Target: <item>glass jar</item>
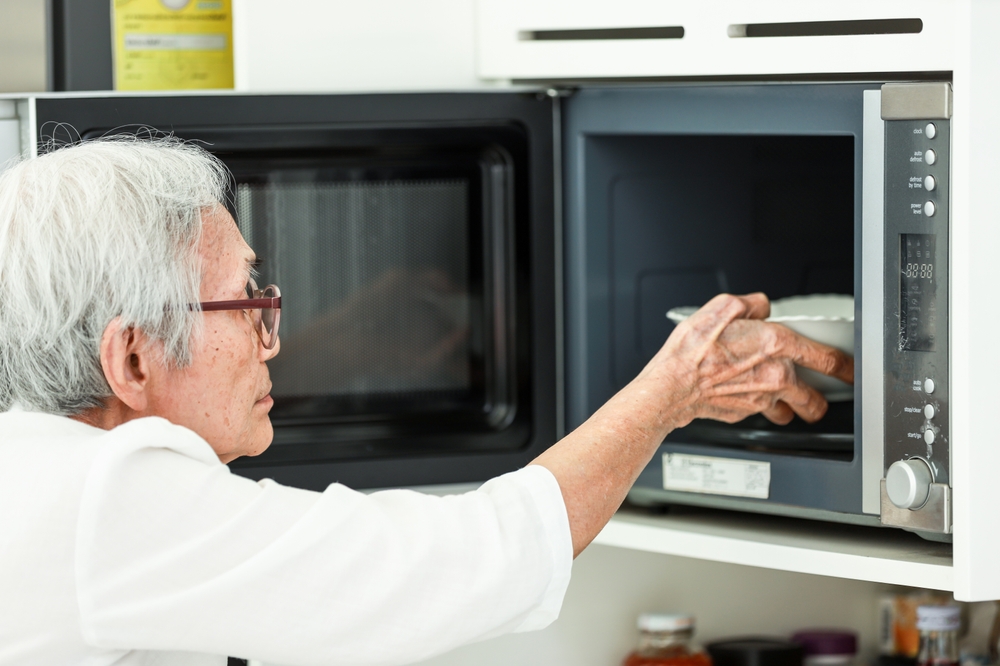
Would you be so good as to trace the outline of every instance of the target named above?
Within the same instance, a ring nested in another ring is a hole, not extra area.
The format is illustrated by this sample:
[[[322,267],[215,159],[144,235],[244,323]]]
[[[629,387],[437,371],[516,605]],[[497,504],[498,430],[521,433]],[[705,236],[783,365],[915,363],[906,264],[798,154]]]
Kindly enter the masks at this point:
[[[623,662],[623,666],[711,666],[711,662],[707,654],[692,645],[691,640],[694,633],[694,616],[683,614],[645,613],[639,616],[637,624],[640,632],[638,646]]]
[[[958,666],[959,660],[958,631],[960,626],[960,608],[953,606],[920,606],[917,610],[917,628],[920,632],[920,644],[917,662],[919,666]]]

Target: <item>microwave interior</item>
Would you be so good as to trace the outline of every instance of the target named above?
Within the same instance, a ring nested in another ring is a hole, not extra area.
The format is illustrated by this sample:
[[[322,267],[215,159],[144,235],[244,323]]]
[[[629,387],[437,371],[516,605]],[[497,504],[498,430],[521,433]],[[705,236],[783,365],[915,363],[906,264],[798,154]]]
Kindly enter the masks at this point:
[[[763,292],[771,299],[814,294],[860,295],[863,107],[864,84],[791,84],[598,88],[582,90],[565,102],[564,140],[567,169],[567,427],[573,429],[639,373],[676,327],[665,315],[675,307],[700,306],[719,293]],[[832,401],[826,416],[814,425],[798,419],[781,427],[758,415],[735,424],[700,419],[671,433],[659,451],[765,461],[771,464],[771,494],[767,500],[739,500],[741,508],[779,504],[845,514],[861,514],[860,382],[855,380],[855,400]],[[657,455],[639,478],[632,495],[664,502],[724,505],[735,500],[663,490],[661,456]],[[855,360],[859,369],[860,303],[855,299]]]
[[[609,246],[611,270],[610,363],[613,384],[622,386],[635,377],[662,345],[675,326],[665,315],[674,307],[702,305],[717,294],[763,292],[772,300],[807,294],[854,295],[854,136],[847,135],[742,135],[594,136],[587,138],[588,176],[608,190]],[[787,426],[775,426],[759,415],[734,425],[702,419],[671,434],[670,440],[729,447],[761,449],[850,460],[854,450],[854,401],[837,401],[818,424],[808,424],[797,418]]]

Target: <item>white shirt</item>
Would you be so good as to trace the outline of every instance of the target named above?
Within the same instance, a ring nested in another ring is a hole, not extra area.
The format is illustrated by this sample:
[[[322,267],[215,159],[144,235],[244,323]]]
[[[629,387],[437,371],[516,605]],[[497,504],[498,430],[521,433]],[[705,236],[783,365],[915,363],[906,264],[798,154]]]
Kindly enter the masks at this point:
[[[0,414],[0,664],[173,665],[224,665],[226,654],[281,664],[366,665],[414,662],[469,642],[508,632],[542,628],[556,618],[570,577],[572,546],[565,506],[555,477],[538,465],[488,481],[478,492],[438,498],[407,491],[388,491],[365,495],[336,484],[319,493],[234,476],[203,439],[189,430],[156,418],[140,419],[107,432],[58,416],[12,411]]]

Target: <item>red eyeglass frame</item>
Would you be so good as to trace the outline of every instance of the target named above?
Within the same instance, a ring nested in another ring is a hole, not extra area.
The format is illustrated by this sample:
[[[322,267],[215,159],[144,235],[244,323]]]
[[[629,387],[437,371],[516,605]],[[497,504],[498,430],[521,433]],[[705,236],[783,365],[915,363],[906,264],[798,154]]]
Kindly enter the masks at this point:
[[[255,329],[264,348],[268,350],[273,349],[278,339],[278,327],[280,320],[281,297],[279,288],[272,284],[267,286],[262,290],[258,289],[254,279],[249,279],[248,284],[252,291],[253,297],[248,299],[217,301],[201,302],[191,308],[207,311],[254,310],[257,314],[252,319]],[[265,331],[263,310],[272,310],[274,317],[273,325],[266,336]],[[275,296],[271,297],[260,296],[269,290],[273,290]]]

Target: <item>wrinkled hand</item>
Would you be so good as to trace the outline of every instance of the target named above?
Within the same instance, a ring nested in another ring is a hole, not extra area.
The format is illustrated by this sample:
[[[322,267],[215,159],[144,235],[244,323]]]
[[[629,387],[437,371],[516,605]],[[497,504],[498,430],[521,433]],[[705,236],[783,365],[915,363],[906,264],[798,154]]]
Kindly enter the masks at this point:
[[[640,375],[689,391],[684,422],[697,418],[709,418],[732,423],[759,412],[775,423],[785,425],[797,414],[807,422],[815,422],[826,414],[827,403],[822,394],[802,382],[795,373],[795,364],[812,369],[853,384],[854,363],[852,358],[843,352],[803,337],[781,325],[762,321],[770,314],[770,304],[765,294],[757,293],[743,296],[719,295],[678,326]]]

